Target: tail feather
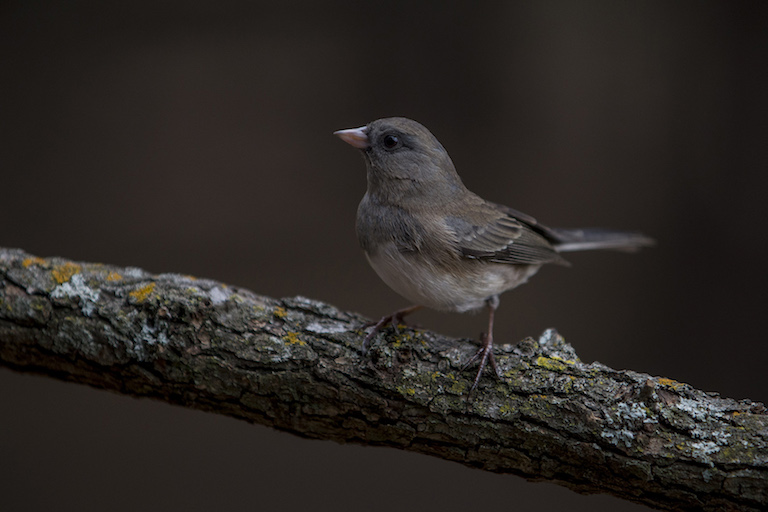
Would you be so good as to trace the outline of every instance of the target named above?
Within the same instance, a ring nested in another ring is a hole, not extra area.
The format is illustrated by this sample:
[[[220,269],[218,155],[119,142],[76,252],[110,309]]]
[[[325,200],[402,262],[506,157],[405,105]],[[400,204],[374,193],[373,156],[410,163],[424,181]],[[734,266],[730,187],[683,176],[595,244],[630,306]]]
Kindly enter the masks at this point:
[[[599,228],[585,228],[583,229],[551,229],[556,238],[555,249],[559,252],[600,249],[608,249],[632,252],[636,251],[643,247],[655,245],[654,240],[640,233],[621,231]]]

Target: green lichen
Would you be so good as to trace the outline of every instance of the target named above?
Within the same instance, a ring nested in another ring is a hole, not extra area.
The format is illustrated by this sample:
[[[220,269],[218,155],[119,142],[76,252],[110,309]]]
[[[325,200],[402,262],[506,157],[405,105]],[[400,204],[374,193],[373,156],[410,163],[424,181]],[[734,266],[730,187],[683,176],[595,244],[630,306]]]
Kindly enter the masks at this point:
[[[459,378],[452,373],[450,373],[445,375],[449,379],[450,383],[448,390],[453,393],[458,394],[463,394],[467,389],[467,380]]]
[[[732,442],[720,448],[720,454],[723,460],[727,460],[729,463],[736,464],[752,465],[761,454],[758,448],[751,444],[745,443]]]
[[[500,407],[499,412],[503,415],[505,416],[513,414],[515,410],[511,403],[507,402]]]
[[[520,412],[526,416],[541,419],[550,419],[560,415],[552,400],[545,395],[541,394],[533,394],[528,397],[528,399],[520,403]]]

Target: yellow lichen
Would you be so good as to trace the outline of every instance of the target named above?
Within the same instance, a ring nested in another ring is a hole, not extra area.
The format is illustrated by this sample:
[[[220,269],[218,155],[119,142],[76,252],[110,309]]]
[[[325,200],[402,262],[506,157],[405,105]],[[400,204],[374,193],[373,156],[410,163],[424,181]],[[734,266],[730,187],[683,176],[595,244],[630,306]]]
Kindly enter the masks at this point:
[[[52,271],[52,275],[54,279],[58,284],[62,284],[69,281],[74,275],[81,272],[81,266],[74,263],[68,262],[61,265],[57,265]]]
[[[298,333],[294,332],[288,332],[283,338],[284,341],[289,342],[287,343],[291,345],[298,344],[302,346],[307,344],[306,343],[306,342],[298,338]]]
[[[146,300],[153,291],[156,283],[152,282],[129,293],[129,296],[135,300],[140,303]]]
[[[510,404],[506,403],[500,407],[499,412],[505,415],[515,412],[513,408]]]
[[[413,335],[406,333],[397,333],[394,343],[392,345],[393,348],[398,349],[402,347],[404,343],[410,343],[413,339]]]
[[[672,389],[676,390],[684,385],[684,384],[675,380],[667,378],[658,378],[657,382],[660,385],[672,388]]]
[[[108,281],[116,281],[121,280],[124,278],[119,273],[115,272],[109,272],[109,273],[106,277],[107,282]]]
[[[32,265],[38,265],[42,266],[46,264],[46,262],[44,259],[37,257],[31,257],[24,260],[23,259],[22,265],[26,268],[27,268]]]
[[[575,361],[568,360],[555,356],[547,357],[543,356],[539,356],[536,360],[537,365],[551,371],[562,371],[566,370],[568,365],[572,365],[575,364]]]
[[[278,307],[274,309],[273,314],[276,317],[281,319],[286,317],[287,315],[287,311],[282,307]]]

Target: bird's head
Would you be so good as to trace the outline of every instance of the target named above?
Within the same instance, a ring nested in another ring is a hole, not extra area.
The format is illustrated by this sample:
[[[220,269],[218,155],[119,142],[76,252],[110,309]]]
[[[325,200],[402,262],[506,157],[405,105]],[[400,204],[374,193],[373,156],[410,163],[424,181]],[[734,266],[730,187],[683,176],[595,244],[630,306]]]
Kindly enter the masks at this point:
[[[426,200],[430,197],[441,197],[444,201],[452,195],[465,189],[446,150],[430,131],[418,122],[402,117],[394,117],[376,120],[363,127],[338,131],[333,133],[346,142],[362,151],[366,164],[368,176],[368,193],[388,196],[395,195],[401,199],[414,195],[427,195]]]

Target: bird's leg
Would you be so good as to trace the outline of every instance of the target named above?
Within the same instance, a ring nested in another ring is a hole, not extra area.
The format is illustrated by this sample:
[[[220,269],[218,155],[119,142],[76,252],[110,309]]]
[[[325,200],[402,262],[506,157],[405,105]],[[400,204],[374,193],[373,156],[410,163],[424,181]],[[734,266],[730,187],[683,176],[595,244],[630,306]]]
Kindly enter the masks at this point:
[[[475,389],[476,389],[484,369],[489,361],[497,378],[499,374],[493,353],[493,332],[494,314],[499,304],[499,300],[498,296],[493,296],[486,301],[489,312],[489,321],[487,334],[481,335],[481,341],[483,345],[464,366],[461,370],[465,369],[476,360],[480,359],[479,368],[469,392],[470,396]]]
[[[414,305],[409,307],[401,309],[383,317],[379,321],[374,324],[369,334],[365,338],[363,342],[362,349],[364,354],[367,350],[370,342],[376,334],[384,328],[389,323],[391,322],[396,332],[399,332],[397,325],[402,322],[405,316],[414,312],[422,308],[422,305]]]

